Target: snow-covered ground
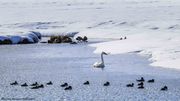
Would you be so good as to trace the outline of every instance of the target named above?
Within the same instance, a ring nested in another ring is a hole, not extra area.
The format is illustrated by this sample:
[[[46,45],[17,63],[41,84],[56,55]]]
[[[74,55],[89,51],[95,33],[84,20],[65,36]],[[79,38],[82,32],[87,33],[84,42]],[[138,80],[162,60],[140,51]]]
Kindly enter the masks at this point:
[[[103,50],[109,51],[114,54],[125,53],[133,51],[141,51],[140,54],[145,55],[150,55],[152,61],[151,65],[164,67],[175,68],[179,69],[180,67],[179,41],[180,15],[179,9],[180,9],[180,0],[87,0],[33,0],[0,0],[0,10],[1,14],[0,19],[0,34],[21,34],[21,33],[33,30],[42,32],[44,34],[56,34],[64,32],[80,31],[80,35],[85,35],[91,38],[113,38],[118,39],[122,36],[127,36],[129,40],[123,41],[108,42],[103,44],[93,45],[97,48],[96,52],[99,52]]]

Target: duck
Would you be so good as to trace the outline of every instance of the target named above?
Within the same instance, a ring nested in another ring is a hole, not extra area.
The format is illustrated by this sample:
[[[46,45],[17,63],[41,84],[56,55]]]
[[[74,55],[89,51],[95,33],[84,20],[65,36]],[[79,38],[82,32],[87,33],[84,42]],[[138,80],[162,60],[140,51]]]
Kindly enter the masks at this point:
[[[39,89],[39,86],[37,85],[33,87],[30,88],[33,89]]]
[[[134,83],[130,84],[127,84],[126,87],[134,87]]]
[[[65,83],[59,86],[64,87],[68,86],[68,83]]]
[[[153,79],[146,81],[149,83],[154,83],[156,81]]]
[[[137,88],[140,89],[144,89],[144,87],[145,86],[141,85]]]
[[[82,84],[86,85],[89,85],[90,84],[89,81],[87,81]]]
[[[42,83],[41,85],[37,85],[31,88],[31,89],[35,89],[44,88],[44,85]]]
[[[72,90],[72,86],[67,86],[69,87],[64,88],[64,90]]]
[[[89,42],[86,40],[88,40],[87,36],[84,36],[82,40],[82,41],[87,42]]]
[[[143,84],[145,83],[142,82],[138,83],[138,86],[145,85]]]
[[[52,85],[53,84],[50,80],[47,84],[46,82],[47,85]]]
[[[140,82],[144,82],[145,81],[143,77],[141,77],[141,79],[135,81]]]
[[[79,36],[75,39],[79,42],[82,42],[83,40],[84,39],[80,36]]]
[[[31,86],[37,86],[39,84],[36,82],[30,85]]]
[[[166,87],[165,85],[162,89],[161,87],[161,91],[167,91],[168,89],[167,85]]]
[[[105,82],[103,86],[109,86],[110,84],[111,83],[107,81],[106,84]]]
[[[22,87],[27,87],[28,86],[27,83],[25,83],[20,86]]]
[[[16,81],[12,83],[9,84],[12,85],[18,85],[18,82]]]
[[[44,85],[42,84],[37,87],[39,88],[44,88]]]
[[[39,89],[39,87],[37,86],[33,86],[35,87],[31,87],[31,89]]]

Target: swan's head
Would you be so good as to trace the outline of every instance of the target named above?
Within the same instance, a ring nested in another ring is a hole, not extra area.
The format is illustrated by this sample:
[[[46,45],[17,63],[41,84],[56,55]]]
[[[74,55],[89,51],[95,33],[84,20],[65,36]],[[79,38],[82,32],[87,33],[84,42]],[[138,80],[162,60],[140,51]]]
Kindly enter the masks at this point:
[[[103,52],[100,54],[108,55],[108,53],[104,52]]]

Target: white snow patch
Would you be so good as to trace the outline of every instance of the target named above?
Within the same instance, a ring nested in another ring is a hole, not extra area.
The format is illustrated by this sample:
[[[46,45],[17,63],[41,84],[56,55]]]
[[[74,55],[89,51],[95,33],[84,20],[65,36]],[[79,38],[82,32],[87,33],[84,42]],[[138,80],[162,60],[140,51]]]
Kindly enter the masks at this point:
[[[150,61],[152,61],[151,65],[156,66],[167,67],[171,68],[175,68],[180,69],[180,62],[178,62],[180,59],[180,53],[179,49],[180,45],[178,45],[180,37],[179,38],[178,34],[169,35],[169,34],[164,35],[156,33],[157,34],[150,34],[152,35],[147,34],[129,35],[128,38],[129,39],[123,40],[114,41],[101,43],[96,44],[92,44],[91,46],[96,47],[95,53],[99,53],[102,51],[109,52],[112,54],[121,54],[131,52],[138,52],[140,53],[138,54],[151,56],[150,59]],[[153,36],[155,37],[152,37]]]

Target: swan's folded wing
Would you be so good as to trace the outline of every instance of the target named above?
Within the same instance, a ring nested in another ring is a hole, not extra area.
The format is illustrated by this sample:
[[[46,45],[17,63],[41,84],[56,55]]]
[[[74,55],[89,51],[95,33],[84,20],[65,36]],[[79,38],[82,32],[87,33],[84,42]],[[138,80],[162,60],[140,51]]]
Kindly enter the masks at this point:
[[[95,67],[99,66],[100,64],[100,62],[96,62],[92,65]]]

